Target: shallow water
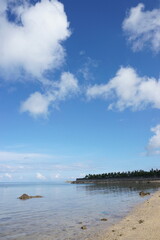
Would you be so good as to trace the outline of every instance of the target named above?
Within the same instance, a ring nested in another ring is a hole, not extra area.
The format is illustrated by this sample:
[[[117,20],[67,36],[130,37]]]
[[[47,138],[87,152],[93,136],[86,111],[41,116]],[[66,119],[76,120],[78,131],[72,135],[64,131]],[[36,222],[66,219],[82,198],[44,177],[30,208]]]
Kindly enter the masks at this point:
[[[148,197],[141,198],[138,193],[143,190],[151,192],[158,190],[158,185],[153,183],[147,184],[133,184],[129,183],[123,184],[90,184],[61,184],[47,183],[43,184],[29,183],[31,184],[23,183],[0,183],[0,240],[47,240],[73,240],[80,239],[82,240],[96,236],[97,240],[99,234],[110,225],[114,223],[124,216],[138,203],[144,201]],[[24,201],[16,198],[24,193],[31,195],[41,195],[45,197],[26,200]],[[81,227],[82,225],[86,225],[87,229],[82,231]],[[105,222],[100,221],[101,218],[106,218],[109,220]]]

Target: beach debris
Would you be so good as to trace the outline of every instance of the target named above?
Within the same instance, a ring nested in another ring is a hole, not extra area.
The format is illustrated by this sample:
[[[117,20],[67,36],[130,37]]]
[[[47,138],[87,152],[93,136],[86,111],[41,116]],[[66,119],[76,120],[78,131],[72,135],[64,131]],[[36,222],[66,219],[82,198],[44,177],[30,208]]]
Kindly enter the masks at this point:
[[[99,220],[103,221],[107,221],[109,219],[105,218],[103,218]]]
[[[78,222],[78,224],[82,224],[84,222]]]
[[[143,220],[140,220],[138,221],[140,225],[141,224],[145,221]]]
[[[84,224],[81,228],[82,230],[86,230],[87,228]]]
[[[132,227],[132,230],[135,230],[136,228],[137,227]]]
[[[150,193],[149,192],[145,192],[141,191],[140,193],[139,191],[139,195],[142,197],[147,196],[145,195],[150,195]]]
[[[43,196],[38,195],[34,196],[30,196],[26,194],[24,194],[19,197],[18,198],[18,199],[25,200],[33,198],[42,198]]]
[[[115,232],[114,228],[112,231],[113,232]]]

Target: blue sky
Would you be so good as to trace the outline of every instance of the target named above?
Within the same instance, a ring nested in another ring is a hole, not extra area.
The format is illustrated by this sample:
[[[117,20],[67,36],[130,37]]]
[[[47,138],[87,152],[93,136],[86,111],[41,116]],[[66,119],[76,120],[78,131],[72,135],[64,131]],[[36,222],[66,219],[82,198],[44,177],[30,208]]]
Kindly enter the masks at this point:
[[[6,0],[0,2],[0,111],[1,115],[0,122],[0,181],[59,181],[81,177],[89,173],[100,173],[114,171],[125,171],[129,170],[159,168],[160,144],[160,83],[159,79],[160,47],[160,1],[134,1],[101,0],[85,1],[65,0],[61,1],[53,0],[30,1],[26,0]]]

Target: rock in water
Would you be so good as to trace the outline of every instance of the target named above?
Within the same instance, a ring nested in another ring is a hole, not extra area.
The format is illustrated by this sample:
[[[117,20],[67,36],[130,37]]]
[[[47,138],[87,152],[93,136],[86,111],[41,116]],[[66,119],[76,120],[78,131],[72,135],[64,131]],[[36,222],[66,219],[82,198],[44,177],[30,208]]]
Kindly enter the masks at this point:
[[[101,221],[107,221],[109,219],[103,218],[102,217]]]
[[[43,197],[38,195],[36,196],[30,196],[26,194],[24,194],[20,196],[19,199],[24,200],[30,199],[33,198],[41,198]]]
[[[82,230],[86,230],[87,228],[85,225],[81,227]]]
[[[31,197],[29,195],[25,194],[24,194],[20,196],[19,199],[24,200],[29,199]]]
[[[142,197],[147,196],[145,195],[150,195],[150,193],[149,192],[145,192],[141,191],[140,193],[139,191],[139,195]]]

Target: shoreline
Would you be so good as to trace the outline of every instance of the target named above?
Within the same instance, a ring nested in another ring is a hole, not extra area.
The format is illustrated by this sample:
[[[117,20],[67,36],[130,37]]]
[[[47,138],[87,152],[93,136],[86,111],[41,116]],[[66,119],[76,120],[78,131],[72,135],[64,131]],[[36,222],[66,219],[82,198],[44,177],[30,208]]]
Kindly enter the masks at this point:
[[[79,179],[81,178],[74,180],[76,181],[66,181],[67,183],[76,184],[97,184],[114,183],[123,183],[127,182],[136,183],[156,183],[154,182],[160,183],[160,178],[141,178],[135,177],[137,178],[118,178],[102,179],[85,179],[83,178]]]
[[[159,222],[160,216],[160,191],[159,189],[156,193],[152,194],[150,198],[144,202],[137,206],[125,217],[117,223],[109,227],[100,239],[103,240],[156,240],[160,240],[160,226]]]

